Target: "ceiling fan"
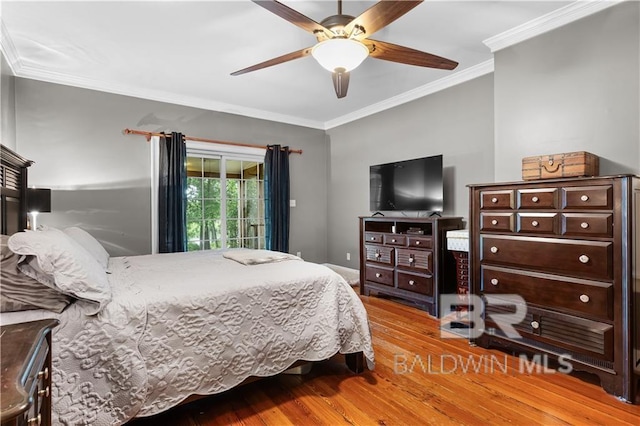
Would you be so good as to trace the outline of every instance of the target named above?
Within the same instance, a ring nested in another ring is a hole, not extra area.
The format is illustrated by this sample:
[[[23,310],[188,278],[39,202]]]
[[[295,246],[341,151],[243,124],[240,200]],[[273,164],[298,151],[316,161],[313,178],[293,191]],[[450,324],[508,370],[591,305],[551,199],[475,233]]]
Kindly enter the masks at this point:
[[[431,54],[406,47],[371,39],[369,38],[372,34],[391,23],[408,12],[424,0],[411,1],[407,0],[393,1],[381,0],[357,17],[350,16],[342,13],[342,0],[338,0],[338,14],[327,17],[319,23],[275,0],[252,0],[253,2],[297,26],[313,34],[318,41],[316,45],[283,55],[231,73],[231,75],[236,76],[311,55],[325,68],[331,72],[337,97],[342,98],[346,96],[349,82],[350,71],[358,66],[368,56],[379,59],[411,65],[450,70],[456,68],[457,62]]]

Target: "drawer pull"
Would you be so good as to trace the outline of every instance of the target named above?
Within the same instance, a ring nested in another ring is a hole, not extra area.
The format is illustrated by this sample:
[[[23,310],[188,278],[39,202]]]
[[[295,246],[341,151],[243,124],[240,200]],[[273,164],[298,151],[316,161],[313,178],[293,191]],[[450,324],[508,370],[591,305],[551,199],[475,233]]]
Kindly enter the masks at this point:
[[[415,261],[414,257],[410,256],[408,260],[409,263],[414,263]]]
[[[38,391],[38,395],[40,396],[49,397],[50,393],[50,389],[48,385],[45,389],[42,389]]]
[[[588,303],[590,301],[590,297],[588,295],[584,294],[581,294],[579,298],[581,302],[586,303]]]
[[[584,264],[588,263],[590,260],[590,258],[586,255],[582,254],[584,255],[579,256],[579,261]]]
[[[537,227],[539,226],[539,222],[535,220],[534,219],[531,223],[531,224],[533,227]]]
[[[494,254],[498,252],[499,249],[497,248],[499,247],[493,246],[490,249],[491,253],[495,253]]]
[[[29,426],[34,426],[41,425],[42,417],[41,419],[41,414],[37,414],[39,415],[37,417],[28,419],[27,424]]]
[[[586,222],[582,222],[580,226],[581,226],[582,229],[586,229],[589,228],[589,224]]]
[[[40,371],[37,375],[38,379],[42,379],[44,378],[45,380],[48,379],[49,375],[49,371],[48,367],[45,367],[44,370]]]
[[[581,201],[585,202],[589,200],[589,199],[588,195],[583,195],[580,197]]]
[[[371,236],[373,237],[370,237],[370,239],[371,241],[375,241],[375,237]]]
[[[494,197],[491,199],[492,204],[493,203],[497,203],[498,202],[498,198]]]
[[[532,198],[532,202],[534,203],[538,203],[539,202],[539,198],[537,196],[533,196]]]
[[[495,219],[491,221],[492,226],[493,225],[497,225],[498,224],[498,220]]]
[[[422,243],[420,241],[416,241],[415,244],[415,245],[419,245]]]
[[[409,282],[409,286],[410,284],[411,286],[415,285],[415,281],[413,280],[409,280],[408,284]]]
[[[392,243],[396,243],[398,241],[396,239],[392,239]]]
[[[375,255],[376,258],[379,258],[381,256],[380,253],[376,252]]]
[[[496,278],[492,278],[490,281],[491,284],[495,286],[497,286],[499,282],[500,281]]]
[[[377,273],[374,275],[378,278],[381,278],[382,276],[382,274],[381,273]]]
[[[534,329],[538,329],[540,326],[539,322],[535,321],[533,321],[530,323],[532,328]]]

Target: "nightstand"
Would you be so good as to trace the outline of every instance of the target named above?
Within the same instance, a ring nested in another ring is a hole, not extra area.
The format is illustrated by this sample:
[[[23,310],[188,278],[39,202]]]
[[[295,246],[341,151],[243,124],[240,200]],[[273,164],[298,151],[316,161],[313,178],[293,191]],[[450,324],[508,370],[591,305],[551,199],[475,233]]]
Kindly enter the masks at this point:
[[[2,397],[0,403],[0,419],[2,426],[19,426],[51,425],[51,330],[59,323],[54,318],[36,321],[0,326],[0,382]]]

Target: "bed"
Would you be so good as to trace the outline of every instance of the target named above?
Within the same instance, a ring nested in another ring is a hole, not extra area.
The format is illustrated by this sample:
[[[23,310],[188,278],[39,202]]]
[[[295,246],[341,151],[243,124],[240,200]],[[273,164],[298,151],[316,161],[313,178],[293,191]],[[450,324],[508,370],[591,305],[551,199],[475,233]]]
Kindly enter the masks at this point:
[[[358,296],[343,278],[328,268],[281,253],[240,249],[109,258],[103,248],[87,233],[75,227],[62,230],[46,227],[42,230],[16,233],[8,239],[7,246],[20,263],[19,273],[69,298],[63,310],[33,309],[2,313],[0,320],[2,324],[55,317],[61,322],[53,333],[53,424],[121,424],[134,417],[150,416],[172,408],[191,396],[215,394],[232,388],[250,378],[272,376],[287,370],[298,361],[317,361],[327,359],[338,353],[346,354],[352,369],[362,368],[362,358],[373,369],[374,357],[366,312]]]

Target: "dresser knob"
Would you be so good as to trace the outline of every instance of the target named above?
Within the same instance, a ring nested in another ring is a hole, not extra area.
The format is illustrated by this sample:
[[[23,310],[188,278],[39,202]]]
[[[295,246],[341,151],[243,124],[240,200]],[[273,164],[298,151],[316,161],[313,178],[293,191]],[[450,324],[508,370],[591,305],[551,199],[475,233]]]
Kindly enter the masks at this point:
[[[410,262],[408,263],[414,263],[415,261],[416,260],[412,257],[409,257],[408,261]]]
[[[378,278],[381,278],[382,276],[382,274],[381,273],[377,273],[374,275]]]
[[[581,294],[579,298],[581,302],[586,303],[588,303],[590,301],[590,297],[588,295],[584,294]]]
[[[415,281],[413,280],[409,280],[408,284],[409,282],[409,286],[410,284],[411,286],[415,285]]]
[[[44,370],[40,371],[37,375],[38,379],[48,379],[49,375],[49,371],[48,367],[45,367]]]
[[[498,220],[495,219],[491,221],[491,224],[495,226],[496,225],[498,224]]]
[[[584,264],[588,263],[590,259],[588,256],[583,254],[584,255],[579,256],[579,261]]]
[[[45,389],[42,389],[38,391],[38,395],[40,396],[49,397],[50,393],[50,389],[48,385]]]
[[[585,202],[589,200],[589,199],[588,195],[583,195],[580,197],[581,201]]]
[[[376,258],[379,258],[380,257],[380,253],[376,252],[375,255]]]
[[[497,203],[498,202],[498,198],[494,197],[491,199],[492,204],[493,203]]]
[[[530,323],[532,328],[534,329],[538,329],[540,326],[539,322],[535,321],[533,321]]]
[[[371,236],[373,237],[370,237],[370,239],[371,241],[375,241],[375,237]]]
[[[538,203],[539,202],[539,198],[537,196],[533,196],[532,198],[532,202],[534,203]]]
[[[498,285],[499,281],[498,279],[494,278],[490,280],[490,283],[495,286]]]
[[[491,253],[495,253],[494,254],[498,252],[498,247],[494,246],[493,245],[490,249]]]
[[[580,226],[581,226],[582,229],[586,229],[589,228],[589,224],[586,222],[582,222]]]
[[[531,223],[531,224],[533,227],[537,227],[539,226],[539,222],[535,220],[534,219]]]
[[[416,241],[415,244],[415,245],[419,245],[422,243],[420,241]]]
[[[396,239],[392,239],[392,243],[396,243]]]

